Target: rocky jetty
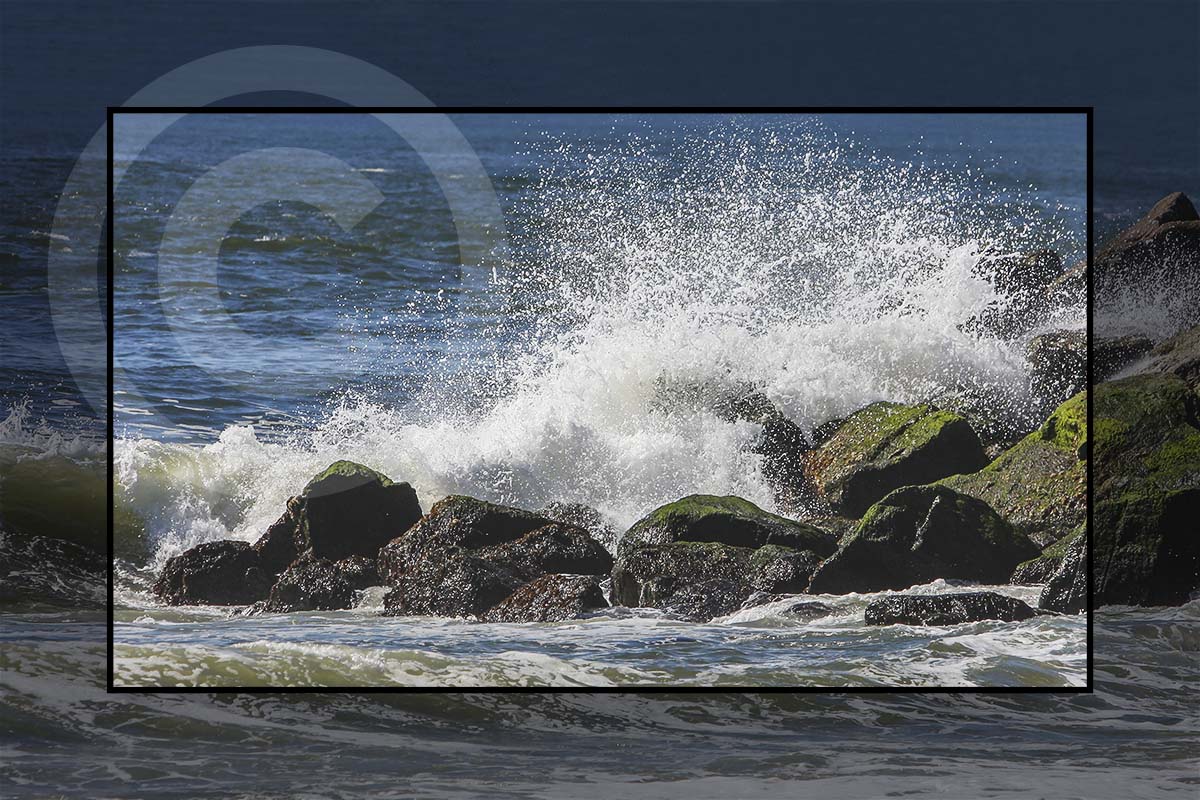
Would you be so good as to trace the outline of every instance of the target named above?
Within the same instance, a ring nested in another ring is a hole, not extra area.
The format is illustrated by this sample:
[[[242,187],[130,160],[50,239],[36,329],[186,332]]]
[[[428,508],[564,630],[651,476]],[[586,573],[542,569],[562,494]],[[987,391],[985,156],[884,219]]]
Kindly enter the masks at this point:
[[[876,626],[901,624],[919,626],[947,626],[986,620],[1023,621],[1036,616],[1038,612],[1020,600],[993,592],[957,592],[939,595],[897,595],[880,598],[869,603],[865,611],[866,624]]]

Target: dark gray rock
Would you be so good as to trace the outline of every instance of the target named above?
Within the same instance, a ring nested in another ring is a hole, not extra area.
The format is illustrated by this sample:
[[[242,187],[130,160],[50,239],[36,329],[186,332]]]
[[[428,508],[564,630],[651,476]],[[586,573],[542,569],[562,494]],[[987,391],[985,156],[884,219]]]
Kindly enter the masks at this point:
[[[1087,559],[1087,532],[1085,526],[1079,535],[1073,538],[1060,559],[1041,594],[1038,603],[1040,607],[1063,613],[1081,613],[1087,610],[1088,604]]]
[[[384,614],[394,616],[427,616],[469,618],[477,618],[510,596],[526,582],[521,577],[508,570],[489,561],[467,554],[459,554],[444,558],[428,558],[420,561],[410,570],[392,578],[392,587],[383,599]]]
[[[749,561],[749,584],[754,590],[771,593],[792,594],[806,591],[812,576],[821,559],[810,550],[797,550],[777,545],[767,545],[753,551]]]
[[[1151,352],[1147,363],[1137,370],[1139,374],[1172,374],[1182,379],[1194,390],[1200,389],[1200,325],[1188,329],[1158,344]]]
[[[1086,535],[1086,521],[1074,531],[1056,542],[1046,547],[1039,556],[1021,563],[1014,570],[1008,583],[1016,585],[1033,585],[1046,583],[1058,568],[1068,550],[1077,539]]]
[[[389,542],[379,551],[377,567],[381,578],[389,584],[427,558],[445,559],[453,555],[510,543],[539,528],[552,524],[552,520],[529,511],[494,504],[468,497],[452,495],[436,503],[427,515],[405,533]]]
[[[985,620],[1022,621],[1037,616],[1038,612],[1020,600],[991,592],[966,592],[931,596],[921,595],[899,595],[880,598],[869,603],[865,611],[865,624],[875,626],[900,624],[923,626],[947,626]]]
[[[1134,285],[1150,280],[1172,284],[1180,279],[1192,277],[1200,260],[1200,220],[1193,205],[1183,193],[1175,192],[1162,199],[1140,220],[1109,242],[1096,253],[1094,273],[1098,292],[1104,293],[1115,287]]]
[[[588,613],[608,607],[596,576],[546,574],[522,587],[493,607],[484,616],[484,621],[491,622],[521,623],[536,622],[556,622],[580,618]]]
[[[266,598],[271,586],[271,579],[262,568],[256,551],[247,542],[225,540],[204,543],[170,559],[166,564],[153,588],[158,599],[170,605],[246,605]]]
[[[555,502],[550,503],[535,513],[552,521],[584,529],[608,550],[615,550],[621,531],[597,509],[581,503]]]
[[[963,579],[998,584],[1006,581],[1017,564],[1038,555],[1040,549],[1024,535],[1017,532],[984,502],[941,485],[907,487],[894,491],[867,511],[855,532],[843,540],[836,554],[820,564],[808,588],[811,593],[839,594],[904,588],[938,579]]]
[[[475,551],[478,557],[506,567],[515,573],[532,578],[549,573],[565,573],[589,575],[607,574],[612,570],[613,558],[606,549],[581,528],[558,523],[551,523],[534,530],[513,541]]]
[[[752,591],[749,582],[749,563],[753,550],[714,542],[675,542],[670,544],[622,546],[613,570],[611,591],[613,605],[666,609],[685,618],[702,621],[737,611]]]
[[[266,602],[262,607],[263,611],[274,613],[302,611],[323,611],[352,608],[356,593],[336,563],[327,560],[306,557],[294,563],[280,575],[272,587]]]

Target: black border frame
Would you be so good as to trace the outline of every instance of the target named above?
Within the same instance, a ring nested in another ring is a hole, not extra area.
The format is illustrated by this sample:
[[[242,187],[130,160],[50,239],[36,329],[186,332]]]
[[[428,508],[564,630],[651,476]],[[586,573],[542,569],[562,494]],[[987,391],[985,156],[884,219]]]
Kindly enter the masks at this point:
[[[252,113],[453,114],[848,114],[1083,114],[1086,120],[1086,328],[1087,416],[1089,432],[1093,425],[1093,282],[1094,238],[1093,106],[817,106],[715,107],[495,106],[423,106],[419,107],[339,106],[211,106],[110,106],[106,108],[107,164],[106,234],[107,238],[107,482],[108,567],[107,660],[106,691],[110,693],[219,694],[242,693],[535,693],[632,694],[690,693],[701,694],[773,693],[914,694],[1090,694],[1094,692],[1093,606],[1093,554],[1094,498],[1092,453],[1089,447],[1087,459],[1087,547],[1086,564],[1088,591],[1086,644],[1087,648],[1086,684],[1082,687],[880,686],[858,687],[653,686],[629,685],[601,687],[333,686],[304,687],[238,686],[183,686],[179,687],[119,686],[115,685],[114,625],[114,587],[115,539],[114,526],[114,242],[114,115],[119,114],[242,114]]]

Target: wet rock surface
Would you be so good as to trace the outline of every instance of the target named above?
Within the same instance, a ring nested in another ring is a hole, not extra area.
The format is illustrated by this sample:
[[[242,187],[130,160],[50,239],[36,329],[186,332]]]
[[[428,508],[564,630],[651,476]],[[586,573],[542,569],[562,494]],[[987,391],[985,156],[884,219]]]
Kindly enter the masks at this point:
[[[546,574],[516,590],[513,594],[491,608],[483,618],[488,622],[557,622],[576,619],[607,606],[599,581],[595,576]]]
[[[900,624],[927,626],[946,626],[986,620],[1021,621],[1035,617],[1038,612],[1023,601],[993,592],[965,592],[939,595],[897,595],[877,599],[869,603],[865,611],[866,624],[875,626]]]
[[[809,592],[835,594],[905,588],[940,578],[953,578],[1003,584],[1017,564],[1038,555],[1039,549],[1027,537],[1017,532],[984,502],[941,485],[907,487],[893,492],[869,510],[854,533],[843,540],[836,554],[822,563],[813,576]]]
[[[168,560],[153,588],[155,595],[162,601],[171,605],[246,605],[266,597],[271,587],[271,580],[262,567],[257,553],[248,542],[225,540],[204,543]]]

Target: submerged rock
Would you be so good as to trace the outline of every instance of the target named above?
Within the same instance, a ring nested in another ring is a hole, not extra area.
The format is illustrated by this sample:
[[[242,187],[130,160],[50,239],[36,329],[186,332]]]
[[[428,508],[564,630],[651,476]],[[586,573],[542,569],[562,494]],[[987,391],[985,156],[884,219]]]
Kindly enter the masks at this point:
[[[1087,548],[1087,534],[1084,526],[1078,536],[1073,536],[1041,594],[1038,603],[1040,607],[1063,613],[1081,613],[1087,610],[1088,604]]]
[[[1015,585],[1030,585],[1046,583],[1058,568],[1068,550],[1078,538],[1086,536],[1086,521],[1074,531],[1056,542],[1046,547],[1039,556],[1021,563],[1014,570],[1008,582]]]
[[[656,509],[633,525],[621,539],[621,547],[667,544],[680,541],[695,542],[716,542],[740,548],[758,548],[771,544],[801,550],[810,550],[820,556],[831,554],[837,546],[833,535],[813,526],[772,514],[741,498],[732,496],[692,495]]]
[[[166,564],[153,588],[155,595],[162,601],[171,605],[246,605],[265,598],[271,587],[271,579],[262,569],[257,552],[245,541],[224,540],[203,543],[169,560]]]
[[[551,574],[546,574],[522,587],[489,610],[483,618],[488,622],[526,623],[531,622],[556,622],[580,618],[589,612],[608,607],[598,580],[595,576]]]
[[[1086,517],[1087,487],[1087,393],[1082,391],[1058,407],[1036,431],[1030,434],[978,472],[953,476],[939,483],[986,502],[1019,531],[1043,546],[1059,540],[1080,525]]]
[[[1020,600],[992,592],[966,592],[931,596],[923,595],[899,595],[881,598],[870,602],[865,611],[866,625],[878,626],[900,624],[923,626],[946,626],[985,620],[1022,621],[1037,616],[1038,612]]]
[[[941,578],[973,580],[988,583],[1004,583],[1017,563],[1038,555],[1038,548],[1027,537],[1017,532],[984,502],[939,485],[905,487],[895,491],[870,508],[853,534],[844,539],[837,552],[819,566],[810,583],[809,592],[834,594],[900,589]]]
[[[356,593],[338,565],[328,560],[307,557],[294,563],[280,575],[273,586],[262,610],[269,612],[322,611],[352,608]]]
[[[1200,589],[1200,536],[1196,536],[1196,509],[1200,507],[1200,400],[1183,379],[1173,375],[1141,375],[1095,386],[1094,492],[1095,496],[1093,543],[1094,590],[1096,604],[1171,605],[1186,603],[1192,593]]]
[[[383,598],[384,614],[394,616],[432,616],[466,618],[479,617],[512,594],[526,582],[509,570],[484,559],[468,554],[456,554],[444,558],[438,557],[421,560],[410,570],[393,578],[392,587]]]
[[[837,514],[858,517],[889,492],[902,486],[927,483],[955,474],[975,472],[987,463],[981,440],[963,417],[926,405],[910,406],[880,401],[848,417],[820,448],[810,454],[806,468],[819,494]]]

